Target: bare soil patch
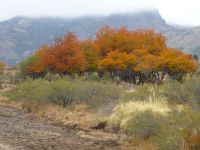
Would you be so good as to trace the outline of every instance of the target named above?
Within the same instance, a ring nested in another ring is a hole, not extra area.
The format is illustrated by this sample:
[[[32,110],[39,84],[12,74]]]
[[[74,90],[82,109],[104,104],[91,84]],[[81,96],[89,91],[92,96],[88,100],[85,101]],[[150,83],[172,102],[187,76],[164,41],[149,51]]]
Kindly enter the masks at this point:
[[[14,108],[4,105],[0,105],[0,150],[49,150],[53,149],[60,150],[104,150],[102,149],[109,150],[125,150],[130,149],[123,145],[120,139],[117,135],[113,134],[96,131],[83,131],[69,128],[60,126],[56,126],[43,122],[33,115],[22,110]]]

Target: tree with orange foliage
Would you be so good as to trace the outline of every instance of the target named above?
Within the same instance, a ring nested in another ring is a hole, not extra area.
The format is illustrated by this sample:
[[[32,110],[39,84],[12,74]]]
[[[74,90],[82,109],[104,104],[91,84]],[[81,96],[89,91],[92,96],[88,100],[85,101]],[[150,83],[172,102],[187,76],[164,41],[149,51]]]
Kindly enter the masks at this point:
[[[44,46],[37,51],[34,56],[30,57],[28,64],[28,71],[36,74],[43,75],[47,71],[64,75],[66,74],[71,75],[75,73],[86,72],[89,74],[92,72],[98,72],[101,77],[104,73],[108,72],[112,78],[118,77],[122,80],[131,81],[138,84],[142,84],[145,82],[151,82],[155,83],[161,82],[166,74],[173,79],[180,79],[185,73],[194,73],[197,69],[197,64],[191,55],[189,55],[176,49],[167,48],[165,41],[165,37],[161,34],[156,33],[152,30],[144,30],[130,31],[124,27],[117,29],[107,26],[105,26],[96,33],[96,40],[91,39],[82,41],[78,41],[74,34],[70,32],[65,36],[58,39],[50,46]]]
[[[30,74],[35,77],[39,76],[43,76],[47,71],[60,74],[61,75],[66,75],[64,74],[72,75],[75,73],[79,73],[84,71],[85,63],[85,59],[84,55],[79,46],[79,42],[73,33],[70,32],[65,36],[58,39],[51,45],[50,46],[46,45],[43,46],[37,50],[35,54],[31,56],[21,63],[21,70],[25,70],[22,72],[26,72]]]
[[[51,47],[47,55],[44,56],[49,57],[44,60],[47,60],[47,65],[50,66],[50,70],[55,73],[63,74],[67,74],[72,75],[73,73],[77,73],[85,71],[84,70],[85,64],[85,60],[83,52],[80,50],[79,46],[79,42],[73,33],[69,32],[67,35],[56,40],[56,41]]]
[[[165,38],[162,34],[158,34],[156,33],[152,30],[143,30],[145,31],[141,31],[142,37],[143,40],[141,41],[143,41],[141,46],[143,46],[140,48],[144,48],[148,50],[148,54],[149,53],[153,55],[158,55],[166,49],[166,45]]]
[[[99,46],[100,54],[101,57],[105,57],[107,54],[113,50],[113,37],[115,30],[109,26],[105,26],[98,30],[96,34],[96,38],[95,42],[97,46],[98,45]]]
[[[114,29],[114,28],[108,26],[104,26],[97,32],[95,41],[98,46],[99,46],[101,55],[104,56],[105,56],[110,52],[112,51],[119,50],[129,53],[136,49],[146,49],[150,52],[148,53],[157,54],[166,48],[165,38],[162,34],[158,34],[156,33],[152,30],[147,30],[129,31],[127,28],[123,27],[118,29]]]
[[[115,78],[113,77],[117,76],[121,77],[123,72],[130,68],[131,70],[134,67],[136,60],[135,56],[131,54],[128,54],[124,52],[114,51],[115,52],[110,52],[105,58],[99,61],[99,70],[102,72],[109,71],[112,78]]]
[[[83,40],[85,41],[81,41],[80,44],[80,48],[82,51],[85,57],[86,61],[85,71],[91,73],[97,71],[98,61],[99,54],[99,50],[98,46],[93,42],[95,41],[89,40]]]
[[[129,69],[131,68],[126,68],[126,75],[128,78],[133,77],[139,79],[139,83],[143,83],[145,80],[151,82],[155,82],[163,80],[165,74],[167,74],[172,78],[178,78],[178,76],[182,77],[181,76],[186,73],[190,73],[196,71],[197,67],[194,59],[190,56],[184,53],[177,50],[167,48],[165,41],[165,37],[161,34],[157,34],[152,30],[147,30],[129,31],[125,28],[116,29],[106,26],[102,28],[97,32],[96,44],[99,45],[100,55],[100,67],[103,63],[104,72],[106,69],[109,73],[111,68],[117,70],[121,70],[117,67],[119,67],[119,61],[117,60],[110,59],[110,53],[112,54],[114,51],[123,52],[134,55],[136,59],[136,64],[132,70],[132,73]]]
[[[47,72],[48,66],[46,58],[48,58],[48,50],[51,48],[47,45],[43,45],[42,47],[37,50],[34,56],[35,56],[35,60],[36,61],[32,62],[31,66],[30,66],[27,68],[29,72],[31,72],[39,75],[43,75]]]
[[[166,49],[165,38],[162,34],[158,34],[156,33],[152,30],[146,30],[130,31],[123,27],[119,29],[115,29],[108,26],[106,26],[102,28],[97,32],[96,44],[99,45],[100,57],[104,63],[105,65],[107,60],[110,65],[111,65],[109,60],[106,57],[111,53],[115,51],[124,52],[128,54],[134,55],[137,61],[135,62],[137,62],[134,69],[133,67],[131,72],[130,68],[126,68],[126,74],[122,75],[125,77],[122,79],[133,78],[137,78],[137,77],[142,80],[144,77],[149,79],[150,75],[152,79],[154,75],[156,78],[158,73],[153,71],[158,71],[158,66],[159,60],[160,62],[159,55],[164,51],[162,50]]]
[[[192,73],[196,72],[198,66],[196,60],[191,56],[193,55],[187,54],[179,50],[171,48],[169,48],[165,50],[161,56],[162,63],[161,61],[159,65],[161,71],[168,74],[171,78],[176,79],[180,79],[184,74],[188,73]]]

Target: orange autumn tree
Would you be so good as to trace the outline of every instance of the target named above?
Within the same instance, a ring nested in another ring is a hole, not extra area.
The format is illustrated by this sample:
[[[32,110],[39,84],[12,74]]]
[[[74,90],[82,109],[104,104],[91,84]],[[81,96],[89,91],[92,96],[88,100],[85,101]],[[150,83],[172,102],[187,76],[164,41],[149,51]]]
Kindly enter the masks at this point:
[[[83,52],[80,50],[79,46],[79,42],[73,33],[69,32],[67,35],[56,40],[51,47],[46,56],[47,65],[52,72],[61,74],[67,74],[71,75],[75,73],[78,73],[84,71],[85,64],[85,60]]]
[[[111,72],[110,73],[111,78],[115,78],[114,77],[122,74],[123,72],[124,71],[128,69],[128,68],[132,69],[134,66],[136,61],[136,57],[134,55],[125,53],[125,52],[114,51],[112,52],[111,52],[103,59],[99,61],[99,70],[103,71],[101,72],[107,71]]]
[[[96,34],[96,39],[95,41],[96,45],[100,46],[99,47],[100,56],[103,58],[104,57],[110,52],[113,50],[113,37],[115,30],[112,28],[108,26],[105,26],[98,30]]]
[[[30,66],[27,67],[27,70],[30,72],[35,73],[33,74],[44,75],[47,71],[47,62],[46,58],[48,58],[48,56],[45,56],[48,54],[48,50],[50,49],[48,45],[43,45],[42,47],[37,50],[34,56],[35,56],[35,61],[32,62]]]
[[[117,29],[107,26],[103,27],[96,33],[96,39],[95,41],[98,46],[99,46],[100,50],[100,54],[103,56],[107,55],[109,52],[117,50],[120,50],[124,52],[131,53],[133,50],[138,49],[146,49],[150,52],[148,53],[157,54],[159,53],[166,48],[165,38],[162,34],[158,34],[156,33],[152,30],[146,30],[130,31],[126,28],[124,27]]]
[[[191,73],[197,70],[196,63],[190,56],[182,52],[179,52],[179,56],[175,55],[172,57],[165,57],[168,55],[165,53],[172,53],[175,51],[166,47],[165,37],[161,34],[156,33],[152,30],[144,30],[130,31],[123,27],[118,29],[113,28],[108,26],[106,26],[102,28],[97,32],[95,43],[99,46],[100,55],[99,59],[99,68],[105,72],[109,72],[112,77],[113,71],[117,72],[117,76],[124,80],[129,80],[131,77],[134,82],[136,79],[140,79],[138,83],[144,83],[145,81],[152,82],[158,82],[163,80],[165,74],[167,74],[172,78],[176,79],[180,74]],[[122,72],[119,64],[123,64],[123,62],[118,59],[112,59],[113,54],[120,55],[120,53],[124,53],[133,55],[136,60],[132,68],[126,67]],[[173,64],[176,69],[174,71],[172,64]],[[166,66],[170,63],[171,61],[171,66]],[[166,73],[166,68],[169,70]]]
[[[100,55],[101,57],[105,57],[108,53],[113,51],[118,50],[121,52],[131,53],[132,51],[132,50],[136,49],[136,47],[137,45],[133,35],[134,32],[129,31],[127,28],[123,27],[119,29],[115,29],[109,26],[103,26],[96,34],[96,38],[95,42],[99,47]]]
[[[28,71],[30,75],[35,77],[39,76],[42,76],[47,72],[57,73],[61,75],[66,75],[64,74],[72,75],[75,73],[79,73],[84,71],[85,63],[85,59],[84,55],[79,46],[79,42],[78,40],[73,33],[69,32],[64,36],[58,39],[52,44],[48,46],[48,45],[43,46],[37,50],[35,54],[28,58],[21,66],[26,66],[24,70]]]
[[[148,50],[148,54],[149,53],[153,55],[158,55],[164,51],[162,50],[165,50],[167,46],[166,47],[165,37],[161,34],[156,33],[152,30],[143,30],[145,31],[141,31],[143,41],[142,39],[142,44],[141,46],[143,47],[140,47]]]
[[[103,26],[96,34],[95,44],[99,46],[99,65],[98,69],[99,75],[101,75],[107,72],[109,72],[111,77],[118,76],[121,78],[122,75],[128,67],[125,63],[126,60],[123,61],[122,59],[126,59],[128,58],[127,56],[134,48],[134,44],[132,36],[131,37],[132,32],[129,31],[125,28],[115,29],[111,27],[107,26]],[[132,55],[129,55],[129,57],[133,57],[136,58]]]
[[[179,50],[173,48],[169,48],[165,50],[161,56],[161,61],[159,65],[160,69],[162,72],[167,74],[172,78],[176,79],[181,78],[184,74],[188,73],[192,73],[196,72],[197,69],[197,67],[198,69],[196,60],[191,56],[193,55],[187,54]]]
[[[86,62],[85,67],[85,71],[91,73],[97,71],[98,64],[99,50],[98,46],[93,42],[95,41],[88,39],[90,40],[85,40],[80,42],[80,48],[82,51],[84,55]]]

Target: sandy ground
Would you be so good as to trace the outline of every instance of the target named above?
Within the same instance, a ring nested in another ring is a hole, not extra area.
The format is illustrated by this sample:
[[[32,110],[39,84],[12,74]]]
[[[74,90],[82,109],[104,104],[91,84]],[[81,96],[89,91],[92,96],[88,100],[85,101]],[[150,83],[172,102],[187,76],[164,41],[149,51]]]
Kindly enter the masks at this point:
[[[128,150],[129,148],[122,146],[121,142],[120,142],[119,138],[111,134],[98,132],[99,131],[83,131],[72,129],[65,127],[54,126],[50,124],[41,121],[31,114],[27,113],[22,110],[14,108],[4,105],[0,105],[0,150]]]

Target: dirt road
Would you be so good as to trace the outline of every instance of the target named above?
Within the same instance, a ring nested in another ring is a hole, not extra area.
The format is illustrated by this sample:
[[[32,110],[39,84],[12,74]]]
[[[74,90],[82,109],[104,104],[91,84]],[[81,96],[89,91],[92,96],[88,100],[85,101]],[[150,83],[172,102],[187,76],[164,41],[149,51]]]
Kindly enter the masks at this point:
[[[114,150],[128,149],[120,145],[117,139],[113,138],[103,138],[107,135],[101,134],[97,136],[91,136],[91,133],[59,127],[58,127],[42,122],[32,115],[24,112],[24,111],[7,106],[3,105],[0,105],[0,150],[58,150]]]

